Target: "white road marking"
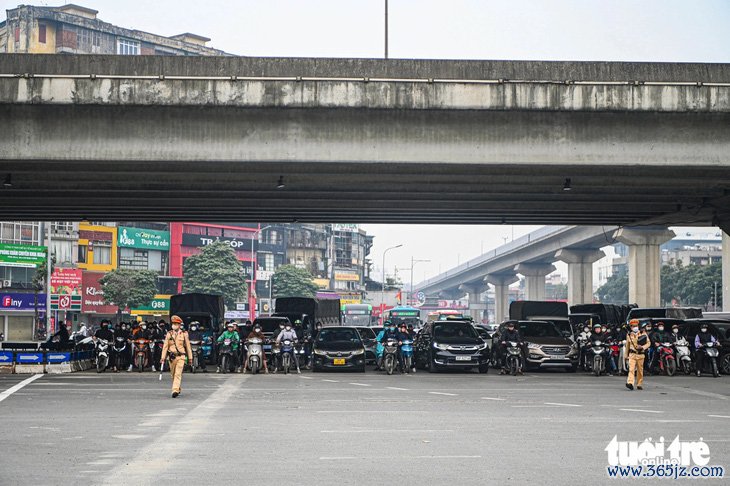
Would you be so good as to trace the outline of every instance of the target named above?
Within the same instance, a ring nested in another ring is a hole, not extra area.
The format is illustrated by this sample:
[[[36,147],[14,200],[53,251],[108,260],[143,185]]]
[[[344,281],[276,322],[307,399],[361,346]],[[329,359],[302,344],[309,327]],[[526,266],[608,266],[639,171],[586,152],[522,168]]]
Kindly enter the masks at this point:
[[[504,401],[507,400],[503,398],[485,397],[481,397],[481,399],[486,400],[500,401]]]
[[[335,383],[339,383],[339,381],[337,380],[326,379],[322,379],[322,381],[326,382]]]
[[[300,376],[301,379],[309,379],[309,380],[313,379],[312,377],[304,376]]]
[[[479,455],[432,455],[428,456],[427,454],[423,456],[415,456],[415,458],[422,459],[468,459],[470,458],[475,459],[483,457]]]
[[[352,456],[330,456],[332,457],[324,456],[326,457],[321,457],[318,459],[323,460],[353,460],[357,459],[356,457]]]
[[[458,396],[458,394],[449,393],[441,392],[436,392],[430,391],[432,392],[427,392],[430,394],[448,396]]]
[[[408,391],[410,389],[395,387],[386,387],[387,389],[396,390],[404,391]]]
[[[45,375],[41,374],[36,374],[24,380],[5,391],[0,394],[0,402],[1,402],[13,394],[27,385],[40,378]]]
[[[543,404],[548,405],[560,406],[569,407],[582,407],[582,405],[576,404],[561,403],[555,402],[546,402]]]
[[[650,410],[638,409],[634,409],[622,408],[618,410],[632,412],[652,413],[658,413],[656,414],[665,413],[662,411]]]
[[[375,413],[379,414],[396,413],[406,413],[410,414],[417,413],[428,413],[427,411],[419,410],[394,410],[388,411],[377,409],[370,410],[320,410],[315,413],[348,413],[350,414],[355,413],[359,414],[366,413]]]
[[[361,386],[368,387],[373,386],[369,384],[357,383],[349,383],[350,385]]]
[[[387,459],[406,460],[413,459],[478,459],[483,457],[479,455],[432,455],[410,456],[393,456],[391,455],[384,458]],[[351,460],[368,459],[363,457],[347,456],[324,456],[319,458],[319,460]],[[377,459],[382,459],[383,457],[378,456]]]
[[[715,415],[711,414],[707,416],[709,417],[720,418],[726,418],[730,419],[730,416],[722,415]]]
[[[453,430],[419,429],[379,429],[365,429],[343,430],[323,430],[319,433],[347,434],[354,433],[452,433],[455,431]]]
[[[126,434],[122,435],[112,435],[113,438],[121,439],[126,440],[132,440],[141,439],[147,437],[146,435]]]

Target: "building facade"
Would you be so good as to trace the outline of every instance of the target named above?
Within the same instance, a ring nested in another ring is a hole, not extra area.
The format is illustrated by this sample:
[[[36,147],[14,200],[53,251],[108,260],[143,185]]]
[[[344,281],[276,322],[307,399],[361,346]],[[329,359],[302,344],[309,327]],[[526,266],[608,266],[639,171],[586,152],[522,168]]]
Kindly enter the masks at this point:
[[[196,34],[188,33],[167,37],[112,25],[97,18],[98,11],[74,4],[68,4],[60,7],[21,5],[14,9],[7,10],[6,20],[0,24],[0,53],[27,53],[50,54],[64,53],[83,54],[152,55],[203,56],[218,56],[229,55],[222,51],[206,46],[210,39]]]

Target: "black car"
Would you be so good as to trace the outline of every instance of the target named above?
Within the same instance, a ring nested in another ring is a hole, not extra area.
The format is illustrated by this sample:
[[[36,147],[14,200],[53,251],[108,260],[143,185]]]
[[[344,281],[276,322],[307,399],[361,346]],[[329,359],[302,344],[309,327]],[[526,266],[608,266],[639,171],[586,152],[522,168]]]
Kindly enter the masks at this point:
[[[487,344],[479,335],[470,321],[445,320],[441,321],[427,322],[414,341],[415,366],[434,372],[443,369],[452,368],[469,370],[476,367],[481,373],[487,373],[489,368],[489,352]]]
[[[360,336],[363,341],[365,347],[366,357],[366,361],[369,363],[374,363],[376,359],[375,349],[376,347],[376,335],[372,327],[356,326],[356,328],[360,334]]]
[[[332,327],[325,327],[321,329],[313,343],[313,371],[317,372],[327,369],[346,369],[364,372],[366,363],[365,345],[356,327],[334,326]]]

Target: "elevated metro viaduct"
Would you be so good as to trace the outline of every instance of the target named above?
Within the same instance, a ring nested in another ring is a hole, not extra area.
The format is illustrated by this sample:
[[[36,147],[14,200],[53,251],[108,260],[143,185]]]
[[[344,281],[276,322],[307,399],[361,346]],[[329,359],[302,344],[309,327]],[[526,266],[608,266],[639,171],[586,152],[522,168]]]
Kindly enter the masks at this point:
[[[340,222],[602,225],[624,227],[715,224],[730,231],[730,64],[243,58],[4,54],[0,56],[0,166],[13,182],[0,190],[0,218],[13,219],[325,221]],[[632,293],[650,287],[642,305],[655,301],[653,238],[638,230],[622,230],[624,239],[635,247]],[[727,272],[723,290],[727,299],[730,278]]]

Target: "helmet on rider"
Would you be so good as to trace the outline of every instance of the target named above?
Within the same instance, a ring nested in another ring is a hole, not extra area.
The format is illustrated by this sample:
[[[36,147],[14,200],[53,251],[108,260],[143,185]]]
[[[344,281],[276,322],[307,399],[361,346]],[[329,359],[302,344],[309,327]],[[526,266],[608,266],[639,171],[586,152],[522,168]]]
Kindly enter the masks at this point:
[[[679,331],[679,325],[675,323],[675,324],[672,325],[672,333],[677,334]]]
[[[235,330],[236,326],[235,322],[231,321],[229,321],[226,326],[226,328],[230,331],[231,331]]]
[[[594,332],[601,332],[602,329],[602,325],[599,323],[597,323],[593,325],[593,328]]]
[[[660,331],[664,331],[664,329],[665,325],[663,321],[659,321],[657,324],[657,330]]]

